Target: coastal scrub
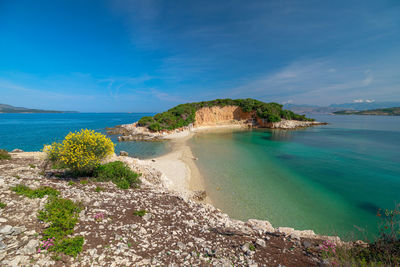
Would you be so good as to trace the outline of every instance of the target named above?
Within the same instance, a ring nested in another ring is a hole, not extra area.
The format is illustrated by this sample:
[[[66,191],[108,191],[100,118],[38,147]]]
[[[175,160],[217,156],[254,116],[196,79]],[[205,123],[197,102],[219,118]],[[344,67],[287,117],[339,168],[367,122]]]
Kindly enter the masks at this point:
[[[22,195],[29,198],[42,198],[46,195],[51,196],[57,196],[61,193],[59,191],[53,188],[46,186],[40,186],[40,187],[36,189],[32,189],[25,185],[21,184],[14,186],[10,189],[19,195]]]
[[[115,184],[122,189],[126,189],[138,186],[141,182],[139,178],[140,174],[134,172],[124,163],[120,161],[111,162],[106,164],[100,165],[94,172],[97,180],[101,182],[111,181]]]
[[[114,146],[115,146],[111,140],[103,134],[95,132],[94,130],[83,129],[79,132],[69,133],[61,143],[54,142],[53,144],[44,146],[43,151],[47,153],[48,159],[59,166],[63,166],[70,169],[78,174],[91,174],[95,168],[99,166],[102,160],[114,153]]]
[[[78,253],[82,251],[82,247],[85,239],[81,236],[67,237],[73,233],[73,229],[78,221],[79,214],[82,209],[81,205],[73,202],[72,200],[55,197],[52,197],[43,210],[39,211],[38,215],[38,219],[49,224],[49,226],[42,232],[43,236],[42,240],[46,242],[50,240],[52,245],[47,247],[48,251],[60,252],[71,256],[76,257]]]
[[[11,159],[11,155],[7,152],[9,151],[3,150],[5,149],[0,149],[0,160],[5,159]]]

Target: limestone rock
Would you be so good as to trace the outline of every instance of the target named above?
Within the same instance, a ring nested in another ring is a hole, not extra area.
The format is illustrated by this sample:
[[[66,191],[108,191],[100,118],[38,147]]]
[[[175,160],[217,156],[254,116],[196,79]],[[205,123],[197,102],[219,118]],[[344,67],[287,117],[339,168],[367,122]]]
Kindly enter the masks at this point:
[[[125,151],[120,151],[119,155],[122,156],[129,156],[129,153]]]

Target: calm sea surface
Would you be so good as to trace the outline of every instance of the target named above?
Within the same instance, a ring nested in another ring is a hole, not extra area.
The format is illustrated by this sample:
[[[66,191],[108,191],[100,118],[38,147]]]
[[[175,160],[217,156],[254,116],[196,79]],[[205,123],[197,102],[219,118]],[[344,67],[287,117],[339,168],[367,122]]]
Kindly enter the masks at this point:
[[[329,125],[291,131],[270,130],[230,131],[197,134],[189,142],[195,156],[199,158],[197,162],[201,171],[205,178],[208,193],[215,202],[216,206],[234,218],[243,219],[255,218],[268,220],[275,226],[286,226],[298,229],[312,229],[321,234],[335,234],[350,238],[354,235],[362,238],[364,234],[359,229],[367,229],[368,233],[377,233],[377,208],[393,208],[395,204],[400,202],[400,117],[362,116],[311,116],[318,120],[329,122]],[[104,132],[106,127],[135,122],[143,116],[154,114],[112,114],[108,113],[100,114],[79,113],[77,114],[0,114],[0,147],[9,150],[19,148],[28,151],[38,151],[46,144],[62,140],[69,132],[86,128]],[[116,151],[125,150],[135,157],[144,158],[154,157],[165,153],[169,150],[167,143],[135,142],[117,143]]]
[[[320,234],[337,234],[346,238],[356,237],[361,238],[365,235],[360,229],[366,229],[368,238],[377,233],[377,220],[376,213],[378,208],[393,208],[395,204],[400,202],[400,117],[310,115],[320,121],[330,122],[329,125],[291,131],[272,130],[230,131],[197,134],[190,142],[195,156],[199,158],[198,162],[200,169],[206,180],[207,191],[218,207],[233,217],[239,219],[255,218],[268,220],[275,226],[286,226],[298,229],[311,229]]]
[[[42,149],[44,144],[50,144],[55,141],[60,141],[71,131],[78,131],[85,128],[94,130],[105,133],[105,127],[111,127],[117,125],[132,123],[144,116],[154,115],[155,114],[135,113],[72,113],[70,114],[66,113],[64,114],[0,114],[0,148],[11,150],[18,148],[27,151],[38,151]],[[116,144],[116,153],[122,150],[126,151],[132,156],[142,158],[154,157],[166,153],[168,150],[166,143],[158,142],[128,142],[118,143],[114,135],[111,137]]]

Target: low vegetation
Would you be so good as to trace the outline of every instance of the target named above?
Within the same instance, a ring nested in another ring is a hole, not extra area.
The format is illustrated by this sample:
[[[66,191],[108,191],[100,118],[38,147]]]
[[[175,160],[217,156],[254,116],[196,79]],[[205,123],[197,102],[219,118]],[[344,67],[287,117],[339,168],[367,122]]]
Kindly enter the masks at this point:
[[[43,150],[47,155],[48,159],[53,163],[53,166],[68,168],[77,174],[82,175],[91,174],[95,168],[99,166],[102,160],[114,153],[114,144],[109,138],[102,134],[91,130],[83,129],[79,132],[69,133],[61,143],[54,142],[52,145],[46,145]]]
[[[78,221],[80,211],[82,210],[82,206],[73,202],[72,200],[55,197],[52,197],[43,210],[39,211],[38,215],[38,219],[49,224],[49,226],[43,231],[42,236],[43,234],[42,240],[46,242],[50,240],[53,245],[47,248],[47,250],[66,254],[75,257],[82,251],[82,247],[85,239],[81,236],[67,237],[73,233],[73,229]]]
[[[147,212],[146,210],[136,210],[138,211],[134,211],[133,214],[135,216],[143,217]]]
[[[51,196],[57,196],[61,193],[60,192],[53,188],[45,186],[42,186],[36,189],[32,189],[25,185],[21,184],[20,184],[10,189],[19,195],[22,195],[29,198],[42,198],[46,195]]]
[[[106,164],[101,165],[95,170],[94,175],[96,178],[96,180],[102,182],[111,181],[115,184],[121,189],[125,189],[137,187],[141,182],[139,178],[140,174],[134,172],[124,163],[120,161],[111,162]]]
[[[22,195],[29,198],[42,198],[46,195],[49,196],[49,200],[43,210],[38,211],[38,220],[48,223],[48,227],[46,227],[42,233],[42,242],[38,249],[38,253],[45,251],[53,251],[57,253],[63,253],[70,256],[76,257],[82,250],[84,240],[83,236],[67,237],[73,234],[73,230],[78,220],[79,214],[82,209],[82,206],[73,202],[72,200],[60,198],[59,196],[60,192],[52,187],[42,186],[36,189],[32,189],[22,184],[18,185],[10,189],[19,195]]]
[[[7,205],[5,203],[1,202],[0,203],[0,209],[4,209]]]
[[[196,111],[203,107],[224,106],[238,106],[245,112],[255,112],[259,118],[263,118],[270,122],[278,122],[284,119],[289,119],[304,121],[312,121],[312,119],[307,118],[303,115],[298,115],[291,111],[282,109],[283,106],[277,103],[267,103],[253,99],[247,98],[249,99],[218,99],[211,101],[206,101],[194,103],[181,104],[163,113],[159,113],[152,117],[147,116],[142,118],[138,121],[138,125],[147,127],[152,131],[171,130],[185,126],[195,122],[195,115]]]
[[[11,155],[8,153],[9,152],[3,149],[0,149],[0,160],[5,159],[7,160],[11,159]]]

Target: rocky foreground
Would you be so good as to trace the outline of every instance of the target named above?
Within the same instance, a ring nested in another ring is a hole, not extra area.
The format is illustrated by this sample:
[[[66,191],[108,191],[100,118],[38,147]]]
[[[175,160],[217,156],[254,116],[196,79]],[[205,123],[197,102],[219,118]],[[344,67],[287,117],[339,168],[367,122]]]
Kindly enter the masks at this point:
[[[143,183],[139,189],[120,190],[112,183],[90,182],[86,184],[63,176],[62,171],[46,169],[41,153],[12,153],[12,160],[0,160],[0,200],[7,205],[0,209],[0,266],[193,266],[311,266],[330,265],[319,258],[319,246],[322,240],[310,231],[301,232],[288,228],[274,228],[266,221],[250,220],[246,223],[230,219],[227,215],[209,205],[189,200],[164,189],[161,174],[147,165],[140,165],[138,160],[119,156],[137,171],[141,171]],[[47,199],[30,199],[16,194],[9,188],[18,184],[24,184],[33,188],[43,185],[53,187],[61,192],[61,196],[83,204],[84,208],[79,217],[79,221],[74,230],[74,235],[81,235],[85,237],[83,250],[76,259],[68,256],[56,257],[50,253],[38,251],[42,230],[46,225],[37,220],[37,212],[45,206]],[[139,216],[137,211],[146,211]],[[103,190],[95,190],[99,186]]]

